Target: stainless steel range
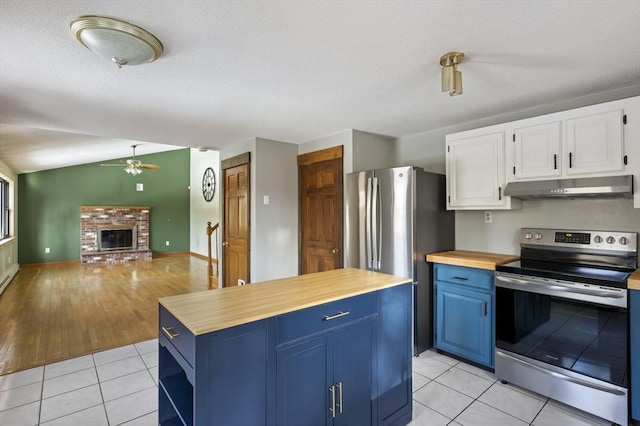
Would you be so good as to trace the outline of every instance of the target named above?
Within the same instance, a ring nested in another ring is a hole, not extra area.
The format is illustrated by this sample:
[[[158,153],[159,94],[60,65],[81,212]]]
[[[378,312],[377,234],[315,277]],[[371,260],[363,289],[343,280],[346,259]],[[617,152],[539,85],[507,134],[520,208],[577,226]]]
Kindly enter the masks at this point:
[[[627,278],[638,266],[638,233],[603,231],[523,228],[520,235],[521,260],[496,267],[496,344],[495,373],[502,380],[515,384],[622,425],[628,425],[628,393],[630,376],[628,345],[628,317]]]

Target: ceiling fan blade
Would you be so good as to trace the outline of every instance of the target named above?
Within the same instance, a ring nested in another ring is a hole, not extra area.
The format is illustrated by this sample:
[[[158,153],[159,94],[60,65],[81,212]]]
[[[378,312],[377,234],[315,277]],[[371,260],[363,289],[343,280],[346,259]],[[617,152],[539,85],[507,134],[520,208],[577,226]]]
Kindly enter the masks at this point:
[[[139,168],[150,170],[156,170],[160,168],[160,166],[155,164],[141,164],[140,163]]]
[[[123,167],[127,165],[123,164],[100,164],[100,166],[110,166],[114,167],[112,166]]]

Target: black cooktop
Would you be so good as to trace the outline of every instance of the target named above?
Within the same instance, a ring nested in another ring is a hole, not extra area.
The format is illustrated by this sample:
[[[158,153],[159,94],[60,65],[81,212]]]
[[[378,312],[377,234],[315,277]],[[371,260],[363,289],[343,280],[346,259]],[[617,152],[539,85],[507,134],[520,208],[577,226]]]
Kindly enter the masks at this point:
[[[496,266],[496,271],[498,271],[531,276],[539,278],[545,278],[605,286],[619,288],[627,288],[627,279],[633,270],[616,270],[608,268],[607,269],[574,264],[541,261],[521,259],[522,260]]]

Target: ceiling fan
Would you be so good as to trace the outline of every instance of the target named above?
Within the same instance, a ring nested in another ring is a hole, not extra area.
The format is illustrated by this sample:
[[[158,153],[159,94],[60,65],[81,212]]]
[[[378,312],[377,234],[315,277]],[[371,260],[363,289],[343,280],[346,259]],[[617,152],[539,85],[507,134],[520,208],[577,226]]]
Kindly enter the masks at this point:
[[[121,160],[121,163],[115,164],[101,164],[101,166],[113,166],[122,167],[124,166],[123,170],[127,173],[135,176],[136,175],[140,174],[145,170],[150,170],[154,171],[160,168],[155,164],[144,164],[139,160],[137,160],[135,154],[135,150],[138,145],[132,145],[133,153],[133,158],[125,160]]]

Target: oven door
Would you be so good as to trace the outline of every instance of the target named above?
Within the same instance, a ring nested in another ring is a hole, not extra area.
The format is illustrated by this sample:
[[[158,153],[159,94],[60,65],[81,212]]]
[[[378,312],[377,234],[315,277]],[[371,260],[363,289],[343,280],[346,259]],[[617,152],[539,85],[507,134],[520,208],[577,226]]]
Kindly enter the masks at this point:
[[[627,344],[627,290],[544,279],[496,271],[496,375],[500,378],[621,424],[627,424],[625,419],[629,376]]]

